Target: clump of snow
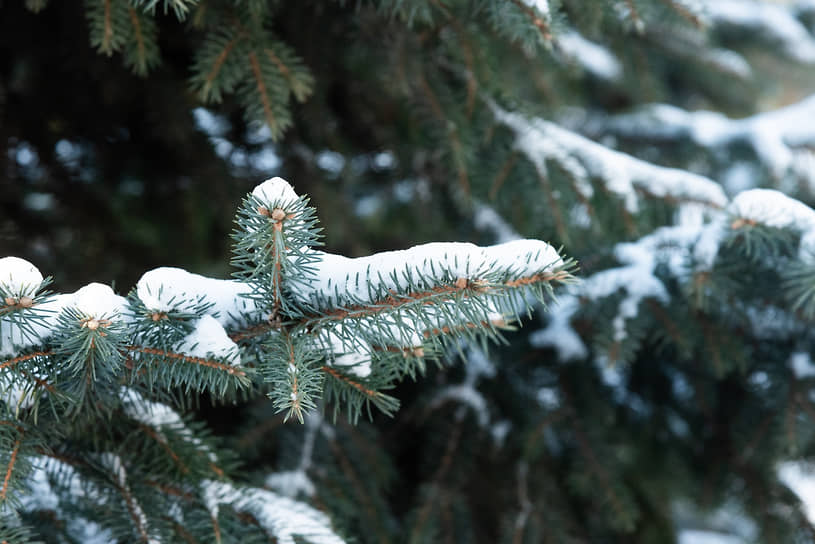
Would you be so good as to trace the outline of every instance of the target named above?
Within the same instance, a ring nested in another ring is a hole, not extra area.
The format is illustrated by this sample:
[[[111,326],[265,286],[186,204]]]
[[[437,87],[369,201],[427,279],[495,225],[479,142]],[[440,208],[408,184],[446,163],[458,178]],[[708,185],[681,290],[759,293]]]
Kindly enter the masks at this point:
[[[287,497],[293,498],[301,494],[311,497],[315,494],[316,489],[313,483],[304,470],[298,468],[297,470],[272,473],[266,478],[265,485],[274,490]]]
[[[711,512],[699,509],[693,504],[683,501],[675,504],[673,510],[676,525],[679,529],[677,534],[678,542],[682,544],[744,544],[757,542],[758,528],[751,518],[746,515],[742,505],[731,502]]]
[[[546,162],[550,160],[555,162],[571,175],[579,193],[586,197],[593,196],[588,179],[596,178],[605,184],[607,189],[622,199],[628,212],[636,212],[639,208],[639,197],[637,191],[659,198],[671,198],[681,201],[694,201],[706,204],[714,208],[722,208],[728,201],[720,185],[706,177],[683,170],[658,166],[611,149],[540,118],[527,119],[518,114],[505,111],[491,103],[496,119],[517,133],[515,147],[525,154],[543,176],[547,175]]]
[[[329,518],[323,513],[304,503],[299,502],[267,490],[247,487],[237,487],[228,482],[205,481],[202,488],[205,503],[213,518],[217,518],[220,504],[227,504],[237,511],[247,511],[255,517],[263,528],[274,536],[280,544],[295,544],[298,540],[294,537],[305,537],[308,542],[315,544],[344,544],[343,540],[332,530]]]
[[[563,262],[555,249],[547,243],[536,240],[517,240],[484,248],[468,243],[433,243],[416,246],[409,249],[378,253],[367,257],[351,258],[318,251],[321,260],[313,264],[316,273],[308,284],[298,288],[293,294],[303,302],[333,305],[373,302],[384,291],[392,290],[403,293],[411,288],[410,281],[421,289],[433,288],[439,282],[454,282],[458,279],[480,279],[491,273],[502,271],[521,277],[529,276],[559,267]]]
[[[728,211],[735,216],[742,219],[762,224],[770,227],[794,229],[802,235],[799,248],[799,255],[802,260],[810,263],[815,257],[815,211],[799,201],[789,197],[778,191],[767,189],[754,189],[743,192],[736,196],[728,207]]]
[[[789,461],[780,464],[777,468],[778,477],[782,482],[798,496],[802,503],[806,516],[810,523],[815,523],[815,473],[812,468],[801,462]]]
[[[580,306],[577,298],[569,294],[558,296],[557,302],[549,307],[549,321],[546,327],[530,334],[529,339],[531,346],[538,348],[551,347],[556,350],[561,361],[579,360],[588,356],[588,349],[578,334],[571,326],[571,318],[579,310]]]
[[[136,294],[148,310],[156,312],[169,312],[173,311],[190,312],[203,303],[212,305],[206,312],[214,317],[225,327],[238,326],[244,323],[244,315],[257,315],[260,311],[256,302],[248,297],[253,289],[248,283],[232,280],[214,279],[189,272],[183,269],[170,267],[162,267],[146,272],[139,280],[136,287]]]
[[[724,217],[718,217],[713,221],[706,225],[702,228],[697,241],[694,247],[693,256],[696,263],[696,271],[702,271],[710,270],[713,266],[719,250],[721,242],[725,236],[727,227]]]
[[[549,0],[522,0],[525,4],[532,8],[536,9],[543,15],[546,20],[550,19],[551,15]]]
[[[298,196],[290,184],[282,178],[278,177],[274,177],[260,184],[252,191],[252,195],[268,206],[287,206],[298,200]]]
[[[43,277],[39,270],[30,262],[17,257],[9,256],[0,259],[0,290],[7,296],[14,297],[33,296],[43,281]]]
[[[490,428],[490,433],[496,448],[502,448],[510,431],[512,430],[512,425],[510,421],[505,419],[494,423]]]
[[[98,283],[91,283],[75,292],[70,304],[82,314],[87,317],[99,319],[108,318],[112,319],[122,317],[127,304],[126,299],[115,294],[110,286]]]
[[[196,322],[194,330],[183,339],[176,350],[196,357],[206,358],[213,357],[226,360],[233,365],[240,365],[240,354],[238,346],[227,335],[224,329],[217,320],[210,315],[205,315]]]
[[[470,408],[473,412],[479,426],[484,427],[489,423],[490,419],[489,411],[486,399],[476,387],[482,377],[490,378],[495,376],[496,369],[483,350],[470,345],[467,351],[466,373],[462,383],[448,386],[440,390],[430,403],[430,410],[434,409],[449,401],[459,402]]]
[[[794,373],[797,378],[805,378],[815,376],[815,366],[808,352],[799,352],[801,351],[792,353],[789,359],[789,363]]]
[[[559,34],[556,42],[565,56],[571,61],[579,65],[586,71],[599,78],[614,81],[618,80],[622,74],[622,68],[619,62],[610,51],[601,45],[588,40],[573,29]]]

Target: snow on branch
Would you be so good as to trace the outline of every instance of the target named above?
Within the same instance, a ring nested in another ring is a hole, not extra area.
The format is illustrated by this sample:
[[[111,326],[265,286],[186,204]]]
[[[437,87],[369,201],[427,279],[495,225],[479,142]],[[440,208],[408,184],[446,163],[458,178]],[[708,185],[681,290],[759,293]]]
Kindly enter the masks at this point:
[[[552,347],[557,351],[561,360],[579,359],[588,356],[588,349],[571,325],[571,321],[584,303],[590,303],[619,293],[623,294],[612,322],[613,341],[620,344],[628,337],[626,321],[637,316],[640,302],[648,297],[667,304],[670,299],[663,283],[655,274],[656,264],[665,263],[677,275],[683,274],[685,249],[698,238],[699,230],[683,226],[661,228],[635,242],[618,244],[615,248],[615,256],[622,266],[600,271],[567,288],[566,292],[558,295],[557,302],[550,310],[548,326],[531,334],[530,340],[534,347]]]
[[[257,304],[252,299],[248,298],[251,293],[251,286],[243,282],[205,277],[179,268],[163,267],[146,272],[139,280],[136,287],[137,296],[154,319],[158,320],[173,312],[192,313],[199,313],[198,308],[204,307],[204,311],[224,327],[237,326],[246,323],[247,315],[256,318],[259,311]]]
[[[718,29],[726,31],[738,30],[750,33],[751,37],[757,37],[781,48],[786,55],[795,61],[807,64],[815,63],[815,38],[797,18],[795,6],[786,6],[780,3],[750,0],[706,0],[705,5],[705,17]]]
[[[109,286],[97,283],[91,283],[72,294],[49,295],[42,292],[43,282],[41,273],[34,265],[16,257],[0,258],[0,290],[6,295],[0,302],[0,357],[10,356],[28,348],[41,345],[49,338],[57,327],[60,314],[67,309],[74,310],[81,319],[81,326],[92,329],[107,325],[112,321],[127,324],[130,319],[126,311],[126,299],[115,294]]]
[[[162,430],[167,430],[178,435],[197,449],[205,453],[208,459],[213,463],[217,461],[216,455],[205,445],[201,439],[193,434],[179,414],[168,405],[147,400],[139,392],[130,388],[122,387],[120,391],[124,413],[135,421],[156,429],[159,438],[165,439],[162,434]]]
[[[78,542],[111,542],[114,538],[110,530],[76,513],[76,503],[78,499],[92,499],[101,497],[99,488],[82,478],[73,466],[51,457],[39,456],[32,459],[34,469],[26,480],[27,494],[20,494],[21,511],[33,512],[41,509],[50,512],[59,519],[64,519],[66,524],[66,532]],[[62,499],[66,496],[72,497],[70,501]],[[67,512],[72,512],[68,517]]]
[[[799,247],[799,258],[804,262],[811,263],[815,258],[815,211],[801,202],[789,197],[778,191],[767,189],[754,189],[740,193],[735,197],[726,210],[737,219],[730,224],[732,229],[737,229],[747,224],[760,224],[770,227],[791,229],[798,232],[801,236]]]
[[[815,129],[813,124],[804,120],[815,118],[815,96],[811,96],[799,102],[773,111],[761,113],[741,119],[731,119],[718,112],[702,111],[690,112],[668,104],[652,104],[632,113],[615,116],[602,123],[602,130],[628,139],[669,142],[688,138],[699,146],[715,152],[733,144],[745,144],[752,147],[757,157],[775,177],[780,178],[794,165],[796,148],[815,146]]]
[[[604,46],[588,40],[574,30],[570,30],[557,34],[555,44],[567,60],[578,65],[586,71],[598,78],[613,81],[619,80],[622,74],[622,66],[615,56]]]
[[[295,295],[304,302],[323,308],[377,303],[391,295],[404,295],[408,298],[418,296],[418,292],[439,293],[464,289],[473,281],[496,278],[508,286],[547,272],[555,272],[565,264],[555,249],[545,242],[534,240],[515,240],[485,248],[468,243],[430,243],[403,250],[384,252],[365,257],[352,258],[321,252],[314,279],[307,289],[301,290]]]
[[[293,544],[304,541],[311,544],[345,544],[343,540],[333,531],[328,516],[306,504],[264,489],[233,485],[227,482],[209,481],[204,484],[204,501],[213,518],[216,519],[221,505],[228,505],[238,511],[247,512],[253,515],[264,530],[277,539],[280,544]]]
[[[670,277],[683,284],[693,281],[694,273],[707,272],[712,269],[722,245],[730,234],[749,227],[760,226],[791,230],[800,236],[796,265],[809,266],[815,261],[815,211],[806,205],[775,190],[755,189],[741,192],[725,208],[716,211],[710,223],[698,222],[662,227],[634,242],[617,244],[613,252],[620,266],[600,271],[567,288],[557,295],[557,303],[550,308],[546,327],[531,334],[530,340],[534,347],[553,347],[562,361],[586,358],[590,351],[571,323],[584,305],[617,294],[623,294],[612,322],[612,339],[616,344],[625,341],[628,336],[626,322],[638,315],[638,308],[642,300],[650,298],[663,304],[669,303],[669,295],[664,283],[655,273],[657,265]],[[745,313],[757,336],[769,335],[776,337],[782,332],[787,334],[796,327],[793,315],[777,307],[749,308]]]
[[[573,179],[576,190],[585,198],[593,197],[594,190],[591,182],[598,179],[608,191],[620,197],[628,211],[637,212],[640,204],[640,194],[684,202],[702,203],[712,208],[722,208],[728,200],[719,185],[706,177],[678,169],[658,166],[606,147],[548,121],[538,118],[528,119],[519,114],[505,111],[491,103],[496,120],[514,131],[516,138],[515,145],[533,164],[541,176],[547,176],[547,163],[551,161],[559,166]]]
[[[24,297],[31,297],[41,287],[44,278],[40,272],[34,265],[23,259],[15,257],[5,257],[0,260],[0,292],[3,296],[5,304],[8,306],[19,303],[19,300],[16,301],[8,299],[18,299]]]
[[[32,264],[17,258],[0,259],[0,286],[6,298],[0,302],[0,354],[13,357],[3,363],[10,367],[24,361],[31,367],[43,357],[52,357],[56,368],[69,365],[75,375],[93,369],[95,378],[118,389],[121,373],[155,384],[213,391],[220,395],[247,385],[256,373],[275,384],[273,395],[276,408],[290,408],[302,419],[301,406],[313,409],[312,397],[335,397],[359,407],[370,402],[391,411],[396,401],[379,392],[398,378],[423,370],[425,357],[436,357],[441,349],[455,348],[460,338],[495,338],[506,323],[529,311],[533,297],[541,301],[555,283],[570,281],[573,264],[546,242],[506,235],[507,242],[485,247],[455,242],[432,243],[353,259],[317,250],[320,236],[314,209],[281,177],[262,182],[245,198],[238,213],[235,252],[238,281],[209,278],[178,268],[162,267],[145,273],[126,299],[115,294],[110,287],[93,283],[70,295],[49,295],[42,290],[47,283]],[[21,368],[6,388],[11,397],[20,397]],[[241,365],[248,357],[257,373]],[[74,391],[81,399],[85,389]]]

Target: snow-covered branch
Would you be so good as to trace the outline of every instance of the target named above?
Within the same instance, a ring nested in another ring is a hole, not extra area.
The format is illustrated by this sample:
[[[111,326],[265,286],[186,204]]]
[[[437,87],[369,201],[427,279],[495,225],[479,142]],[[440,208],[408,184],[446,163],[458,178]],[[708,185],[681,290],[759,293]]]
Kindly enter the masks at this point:
[[[633,141],[644,141],[669,143],[682,140],[688,140],[712,153],[722,153],[735,144],[749,146],[764,166],[777,178],[782,177],[794,164],[796,149],[815,147],[815,130],[811,124],[802,120],[815,118],[815,96],[811,96],[799,102],[776,110],[740,119],[732,119],[718,112],[702,111],[691,112],[666,104],[654,104],[646,106],[633,113],[619,115],[593,123],[588,129],[594,134],[608,133]]]
[[[727,200],[720,186],[708,178],[682,170],[654,165],[621,152],[615,151],[552,123],[539,118],[528,119],[518,113],[508,112],[491,103],[496,120],[510,128],[515,134],[515,147],[529,159],[543,178],[548,175],[547,165],[550,161],[568,173],[573,181],[575,189],[583,198],[591,198],[594,193],[593,181],[599,182],[606,190],[622,199],[627,210],[634,213],[639,209],[642,195],[682,202],[695,202],[704,204],[712,208],[720,208],[726,204]]]

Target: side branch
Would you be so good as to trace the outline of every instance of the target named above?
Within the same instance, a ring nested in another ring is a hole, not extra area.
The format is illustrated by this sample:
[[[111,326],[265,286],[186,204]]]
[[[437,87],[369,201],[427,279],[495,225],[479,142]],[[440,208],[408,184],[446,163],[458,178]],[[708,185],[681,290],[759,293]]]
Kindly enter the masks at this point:
[[[10,481],[22,441],[23,434],[21,429],[18,427],[16,428],[21,432],[14,444],[3,482],[2,489],[0,489],[0,501],[5,501],[7,496]]]
[[[551,42],[552,36],[549,27],[543,19],[537,15],[531,7],[525,4],[520,0],[510,0],[514,4],[529,17],[533,25],[538,28],[544,39]]]
[[[223,65],[240,38],[241,38],[240,34],[228,42],[217,56],[209,73],[207,74],[203,90],[203,94],[205,97],[209,97],[209,92],[213,85],[215,80],[220,72]]]
[[[162,447],[176,464],[183,473],[189,473],[189,469],[181,460],[179,456],[159,434],[151,426],[142,423],[138,425],[147,435],[161,445]]]
[[[347,384],[359,391],[366,396],[370,398],[380,397],[383,394],[379,392],[366,387],[362,384],[339,372],[330,366],[325,365],[321,367],[322,371],[330,375],[334,378]]]
[[[19,363],[38,357],[44,357],[52,355],[54,353],[51,351],[39,351],[32,353],[28,354],[19,356],[5,361],[0,364],[0,370],[14,366]]]
[[[439,328],[426,329],[422,333],[424,338],[428,339],[434,336],[440,336],[452,333],[459,332],[470,329],[486,328],[493,327],[497,328],[506,327],[508,323],[502,318],[489,320],[484,320],[479,323],[474,323],[472,322],[452,327],[446,326]]]
[[[554,273],[544,272],[525,277],[522,277],[515,280],[511,280],[502,284],[508,287],[515,288],[542,282],[563,281],[572,276],[567,270],[561,270]]]
[[[433,299],[449,300],[449,295],[466,289],[455,285],[439,286],[427,291],[397,295],[393,290],[391,295],[383,299],[364,305],[357,305],[344,309],[339,309],[328,312],[324,317],[330,320],[341,320],[349,317],[356,318],[363,318],[372,316],[420,301],[425,304],[431,303]]]
[[[273,129],[277,126],[277,122],[272,110],[262,72],[257,56],[254,52],[249,52],[249,59],[262,105],[266,121],[270,128]]]
[[[245,372],[231,365],[207,359],[164,350],[140,346],[131,345],[124,348],[129,351],[154,355],[180,361],[194,364],[224,371],[231,375],[246,376]]]
[[[115,475],[117,478],[116,489],[119,491],[123,498],[129,514],[135,525],[140,537],[141,541],[147,544],[155,541],[150,537],[145,526],[146,521],[140,506],[136,502],[121,475]]]
[[[112,12],[111,0],[103,0],[104,12],[104,24],[103,39],[100,50],[110,56],[113,51],[112,43],[113,37]]]
[[[309,315],[303,321],[303,325],[316,319],[341,320],[348,318],[368,318],[389,311],[395,310],[418,302],[427,305],[451,300],[456,293],[462,293],[465,297],[472,293],[479,295],[487,295],[508,288],[520,288],[537,283],[567,280],[572,276],[567,270],[563,269],[553,272],[543,272],[506,281],[502,283],[490,283],[475,279],[458,278],[454,284],[438,286],[426,291],[398,294],[392,290],[390,295],[385,298],[366,304],[360,304],[349,307],[332,310],[323,315]]]
[[[278,327],[275,323],[262,323],[252,327],[230,334],[229,337],[232,341],[236,342],[260,336]]]

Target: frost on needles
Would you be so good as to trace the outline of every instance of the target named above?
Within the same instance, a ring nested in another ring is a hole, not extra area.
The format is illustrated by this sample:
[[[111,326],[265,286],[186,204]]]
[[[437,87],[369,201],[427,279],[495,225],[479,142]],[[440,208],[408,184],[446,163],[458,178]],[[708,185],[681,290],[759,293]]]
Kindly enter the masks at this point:
[[[66,532],[84,542],[131,538],[145,542],[169,541],[175,534],[172,526],[193,515],[204,542],[244,514],[280,541],[341,542],[326,516],[298,500],[230,481],[222,451],[201,425],[189,421],[171,405],[179,394],[187,400],[203,393],[226,402],[240,395],[267,394],[275,410],[302,421],[319,407],[355,420],[373,406],[390,415],[399,404],[383,392],[405,377],[420,374],[427,363],[450,349],[472,352],[462,341],[495,338],[502,329],[528,311],[533,300],[543,301],[554,283],[569,282],[571,266],[550,244],[535,240],[515,240],[485,248],[466,243],[434,243],[354,259],[321,251],[315,210],[280,177],[258,185],[240,206],[234,238],[235,279],[208,278],[181,269],[164,267],[146,272],[127,296],[120,296],[109,287],[95,282],[67,295],[48,291],[49,282],[33,264],[15,257],[0,258],[0,399],[7,412],[0,428],[0,450],[11,453],[0,492],[0,506],[6,505],[4,527],[23,527],[19,513],[47,509],[65,520]],[[97,444],[86,448],[71,443],[85,435],[89,425],[100,430]],[[124,433],[126,445],[103,428],[116,420],[116,433]],[[160,474],[161,486],[148,484]]]

